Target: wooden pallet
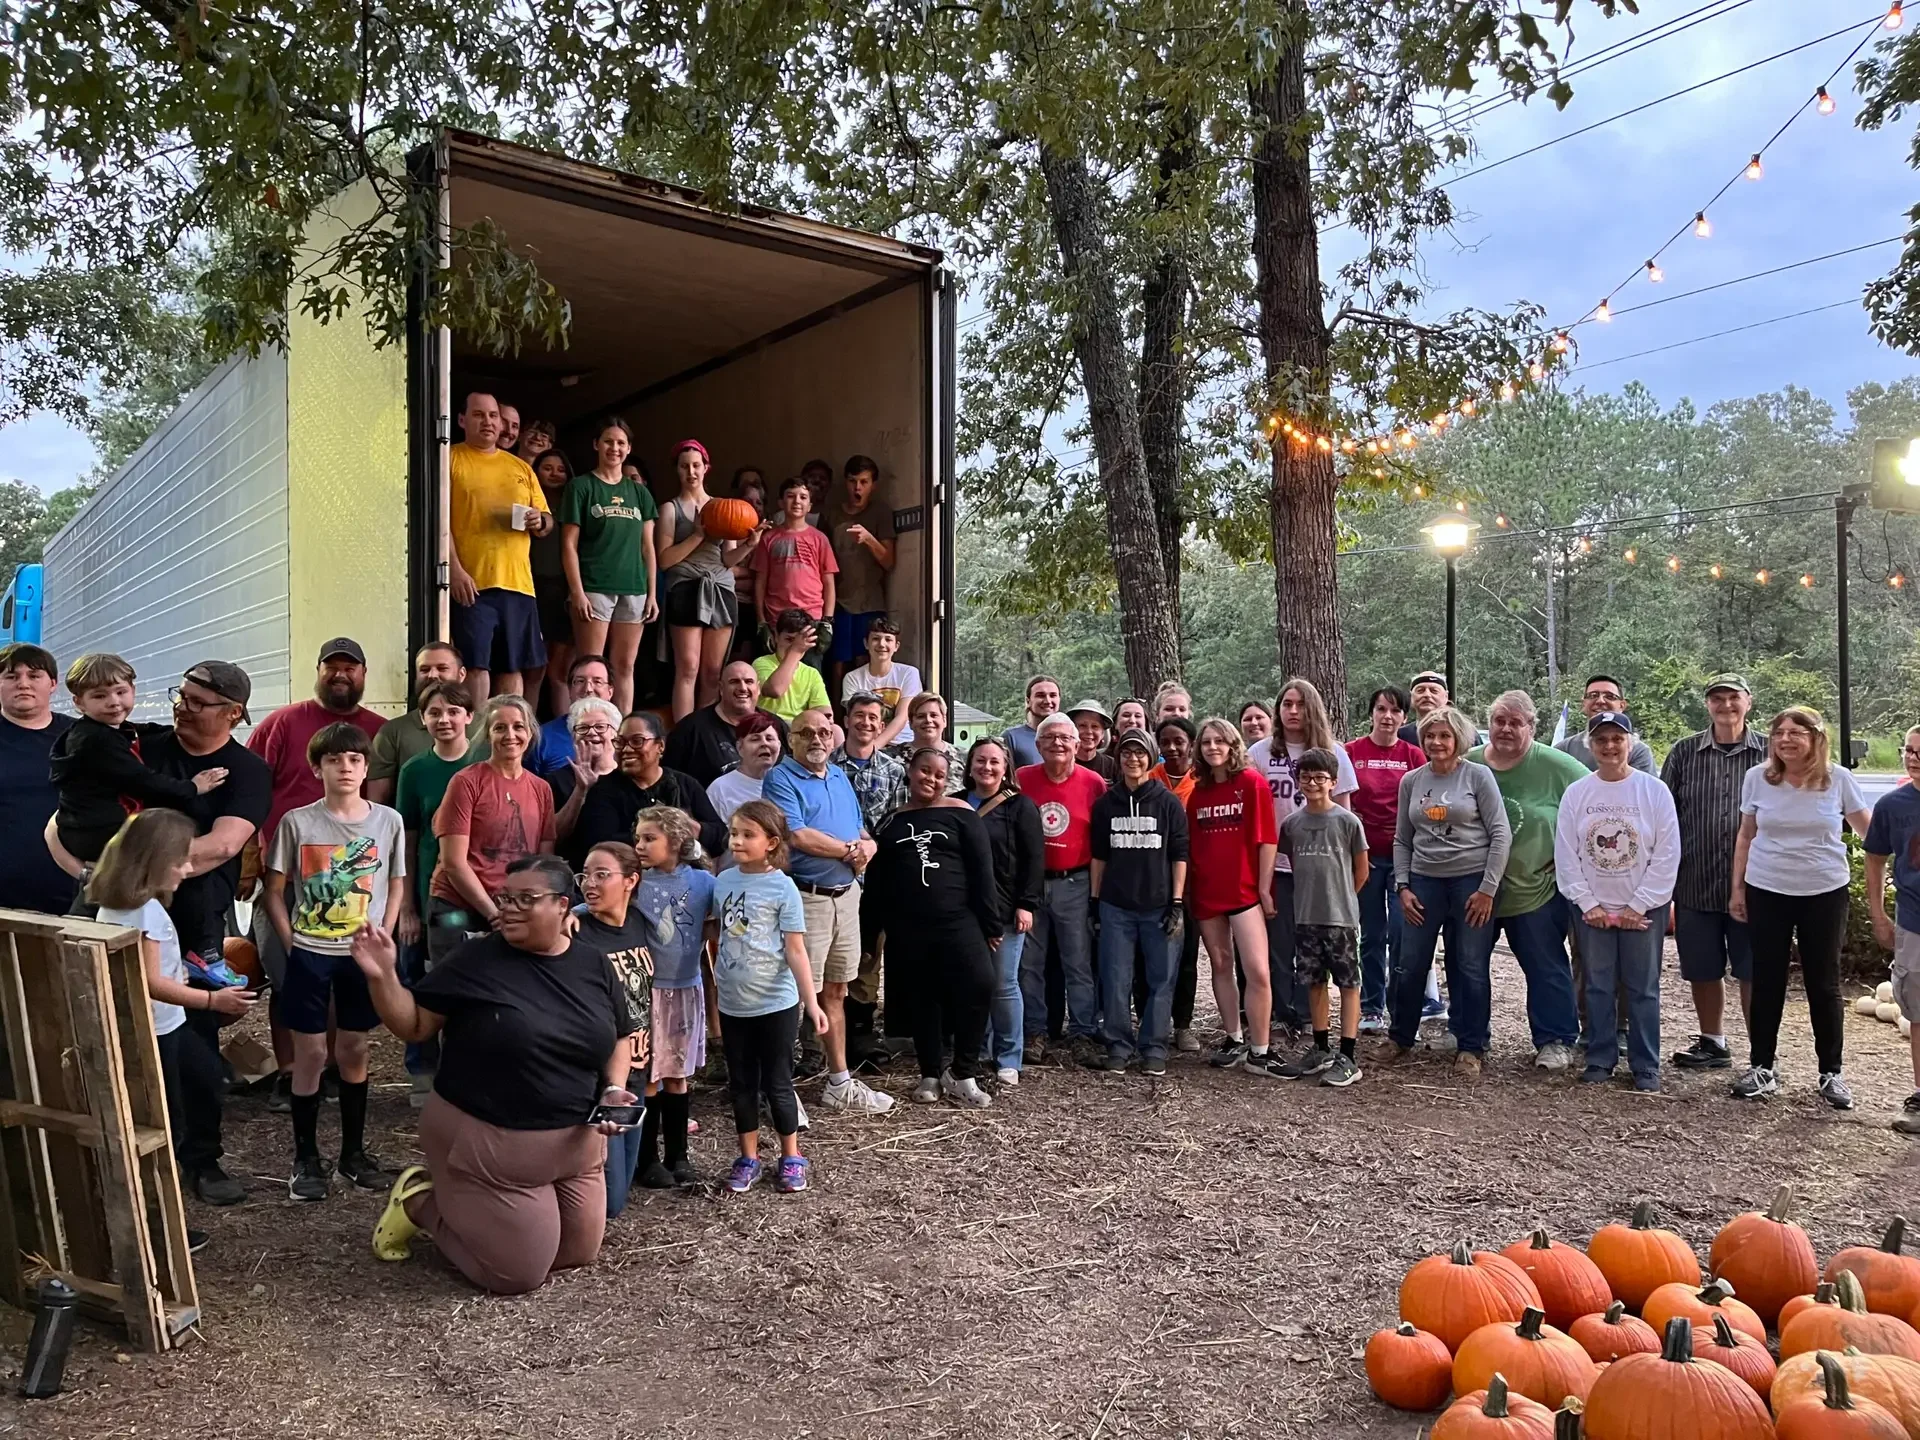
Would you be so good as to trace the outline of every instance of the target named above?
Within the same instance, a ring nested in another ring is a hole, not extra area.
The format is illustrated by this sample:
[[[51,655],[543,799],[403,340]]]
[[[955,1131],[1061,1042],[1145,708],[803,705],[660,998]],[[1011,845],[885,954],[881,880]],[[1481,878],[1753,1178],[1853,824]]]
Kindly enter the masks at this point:
[[[0,1268],[0,1298],[24,1309],[40,1276],[56,1273],[78,1292],[82,1309],[124,1326],[134,1344],[153,1352],[170,1348],[199,1315],[158,1049],[136,930],[69,918],[0,908]]]

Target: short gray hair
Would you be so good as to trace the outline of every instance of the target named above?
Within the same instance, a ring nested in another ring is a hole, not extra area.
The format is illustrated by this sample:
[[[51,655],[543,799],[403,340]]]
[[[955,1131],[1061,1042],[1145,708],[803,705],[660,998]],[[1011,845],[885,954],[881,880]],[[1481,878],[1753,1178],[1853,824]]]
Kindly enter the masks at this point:
[[[1531,722],[1537,719],[1537,710],[1534,700],[1526,690],[1514,689],[1502,693],[1494,699],[1489,708],[1489,717],[1495,712],[1505,710],[1515,712],[1524,716]]]
[[[1461,711],[1449,705],[1430,713],[1418,722],[1416,734],[1423,740],[1428,730],[1443,726],[1452,733],[1456,744],[1456,754],[1462,758],[1477,742],[1477,732],[1469,720]]]
[[[614,730],[619,730],[623,718],[617,706],[605,698],[590,696],[572,703],[567,712],[567,728],[570,735],[592,717],[601,715]]]
[[[515,709],[520,712],[531,734],[537,736],[541,730],[533,705],[521,695],[510,694],[495,697],[487,703],[482,733],[490,733],[492,720],[502,709]]]

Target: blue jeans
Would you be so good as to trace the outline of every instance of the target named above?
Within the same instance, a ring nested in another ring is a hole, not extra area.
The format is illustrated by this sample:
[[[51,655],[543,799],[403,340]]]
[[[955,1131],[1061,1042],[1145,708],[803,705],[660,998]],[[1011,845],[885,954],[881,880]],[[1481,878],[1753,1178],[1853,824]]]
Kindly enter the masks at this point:
[[[1020,1069],[1023,1061],[1024,1041],[1021,960],[1028,935],[1010,927],[1004,933],[996,957],[998,972],[996,986],[990,1001],[986,1057],[996,1069]]]
[[[1574,1045],[1579,1037],[1579,1016],[1571,966],[1566,947],[1568,913],[1565,899],[1556,893],[1535,910],[1495,920],[1496,932],[1503,930],[1526,979],[1527,1005],[1532,1042],[1536,1051],[1549,1044]]]
[[[440,1055],[440,1038],[437,1034],[422,1042],[405,1044],[403,1062],[405,1070],[410,1076],[422,1075],[431,1076],[437,1071]],[[409,990],[426,974],[428,956],[424,935],[420,941],[399,947],[397,972],[404,986]]]
[[[1390,853],[1370,856],[1369,880],[1358,893],[1361,922],[1360,944],[1362,975],[1361,1006],[1363,1015],[1384,1015],[1388,1007],[1390,973],[1401,942],[1399,901],[1395,892],[1392,857]]]
[[[1457,1039],[1460,1053],[1483,1055],[1488,1045],[1490,1026],[1490,959],[1496,927],[1491,919],[1484,925],[1470,925],[1466,918],[1466,902],[1480,887],[1482,874],[1437,878],[1414,872],[1409,883],[1424,912],[1424,924],[1415,925],[1402,918],[1401,945],[1394,974],[1391,1037],[1400,1046],[1411,1047],[1417,1038],[1421,1009],[1437,943],[1445,932],[1445,962],[1449,992],[1449,1028]]]
[[[1637,931],[1593,927],[1582,918],[1576,918],[1576,931],[1585,969],[1586,1002],[1589,1015],[1608,1016],[1615,1013],[1617,991],[1625,994],[1628,1012],[1628,1060],[1635,1079],[1657,1079],[1660,1071],[1659,982],[1668,908],[1663,905],[1647,915],[1648,929]],[[1618,1038],[1612,1026],[1599,1023],[1591,1028],[1586,1054],[1586,1069],[1612,1073],[1618,1058]]]
[[[1102,901],[1100,905],[1099,966],[1104,1012],[1102,1035],[1111,1056],[1127,1059],[1137,1050],[1142,1059],[1166,1059],[1171,1031],[1171,1000],[1178,953],[1163,928],[1164,910],[1142,912],[1125,909]],[[1144,961],[1147,995],[1137,1035],[1131,1022],[1136,948]]]
[[[636,1125],[623,1132],[607,1137],[605,1169],[606,1213],[609,1219],[619,1216],[626,1207],[640,1152],[641,1127]]]
[[[1097,1032],[1099,997],[1094,970],[1088,923],[1090,875],[1084,870],[1044,881],[1043,896],[1021,958],[1020,976],[1023,1004],[1022,1021],[1028,1041],[1047,1035],[1049,1027],[1045,974],[1050,937],[1057,941],[1063,975],[1068,1016],[1066,1032],[1073,1037],[1093,1037]]]

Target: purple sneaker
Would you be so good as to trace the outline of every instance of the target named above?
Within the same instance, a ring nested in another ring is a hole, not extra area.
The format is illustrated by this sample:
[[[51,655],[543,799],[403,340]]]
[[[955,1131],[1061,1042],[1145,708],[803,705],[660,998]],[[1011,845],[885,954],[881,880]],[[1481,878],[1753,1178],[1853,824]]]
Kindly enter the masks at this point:
[[[198,977],[213,988],[235,988],[247,986],[247,980],[232,969],[222,957],[217,958],[210,964],[203,960],[197,952],[188,952],[182,959],[191,976]]]
[[[737,1194],[746,1193],[757,1182],[762,1172],[762,1164],[758,1159],[741,1156],[734,1161],[726,1181],[726,1190]]]
[[[809,1161],[801,1156],[786,1156],[780,1160],[777,1173],[776,1186],[779,1193],[786,1194],[798,1193],[808,1189]]]

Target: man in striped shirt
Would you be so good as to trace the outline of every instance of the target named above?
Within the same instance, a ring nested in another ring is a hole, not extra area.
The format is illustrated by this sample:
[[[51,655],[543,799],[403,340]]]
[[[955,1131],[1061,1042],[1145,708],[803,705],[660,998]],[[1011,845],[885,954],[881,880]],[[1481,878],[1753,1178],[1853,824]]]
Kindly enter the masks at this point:
[[[1676,743],[1668,754],[1660,776],[1673,795],[1679,819],[1681,860],[1675,895],[1675,936],[1682,977],[1689,983],[1700,1028],[1694,1045],[1673,1055],[1674,1064],[1687,1069],[1728,1069],[1731,1060],[1724,1033],[1724,977],[1729,971],[1738,983],[1742,1015],[1750,1013],[1752,962],[1747,926],[1728,914],[1733,850],[1740,822],[1739,808],[1745,771],[1767,759],[1766,738],[1746,727],[1752,699],[1748,683],[1738,674],[1726,673],[1709,680],[1704,697],[1713,725]]]

